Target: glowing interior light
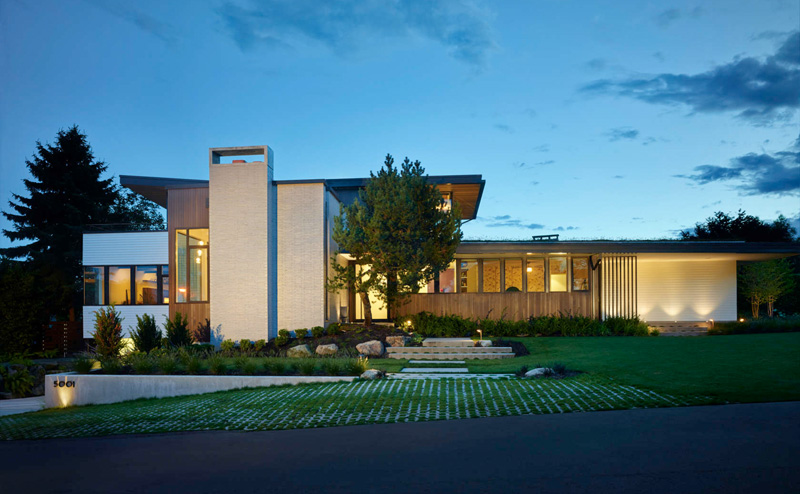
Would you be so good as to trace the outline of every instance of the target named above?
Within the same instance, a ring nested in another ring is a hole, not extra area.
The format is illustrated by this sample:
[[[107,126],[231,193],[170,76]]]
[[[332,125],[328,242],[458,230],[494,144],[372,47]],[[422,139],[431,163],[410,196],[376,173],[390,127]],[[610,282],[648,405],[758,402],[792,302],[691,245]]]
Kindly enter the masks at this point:
[[[186,293],[186,288],[179,288],[178,291],[182,293]]]
[[[534,270],[530,267],[527,267],[527,272],[531,272]]]
[[[199,245],[202,246],[204,245],[204,241],[199,241]]]

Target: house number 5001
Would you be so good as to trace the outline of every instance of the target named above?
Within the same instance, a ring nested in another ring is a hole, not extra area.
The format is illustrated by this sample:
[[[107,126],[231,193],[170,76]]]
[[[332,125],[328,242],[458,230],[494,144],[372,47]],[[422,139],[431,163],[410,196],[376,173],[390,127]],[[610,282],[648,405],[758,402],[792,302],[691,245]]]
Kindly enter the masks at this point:
[[[74,381],[53,381],[54,387],[75,387],[76,385]]]

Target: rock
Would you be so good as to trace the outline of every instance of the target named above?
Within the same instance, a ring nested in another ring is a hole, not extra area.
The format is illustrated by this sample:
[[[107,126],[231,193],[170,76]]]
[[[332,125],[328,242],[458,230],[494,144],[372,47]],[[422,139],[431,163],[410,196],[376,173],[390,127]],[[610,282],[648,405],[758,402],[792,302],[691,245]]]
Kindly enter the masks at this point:
[[[0,400],[12,399],[13,397],[12,393],[8,392],[0,392]]]
[[[297,358],[301,358],[308,357],[312,356],[312,352],[307,344],[303,344],[287,349],[287,357]]]
[[[360,376],[361,379],[371,380],[383,378],[384,374],[382,371],[374,369],[369,369],[362,373]]]
[[[525,377],[541,377],[550,375],[554,375],[553,369],[541,367],[530,370],[526,372]]]
[[[410,342],[411,338],[407,336],[387,336],[385,339],[387,345],[391,347],[404,347]]]
[[[383,355],[384,351],[384,347],[383,343],[377,340],[372,340],[356,345],[356,348],[360,354],[369,357],[379,357]]]
[[[334,344],[327,344],[325,345],[318,345],[316,348],[315,353],[322,356],[335,355],[338,351],[338,345]]]
[[[492,347],[492,341],[490,340],[481,340],[476,342],[476,346],[479,347]]]

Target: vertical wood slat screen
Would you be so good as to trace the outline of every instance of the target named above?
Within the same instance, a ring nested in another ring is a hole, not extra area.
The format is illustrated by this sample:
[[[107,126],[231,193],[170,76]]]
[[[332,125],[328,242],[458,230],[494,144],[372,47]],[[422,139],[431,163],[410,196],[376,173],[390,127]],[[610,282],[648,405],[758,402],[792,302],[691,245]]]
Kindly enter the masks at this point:
[[[638,311],[637,288],[637,256],[630,254],[603,254],[600,274],[601,280],[601,318],[604,320],[610,317],[636,317]]]

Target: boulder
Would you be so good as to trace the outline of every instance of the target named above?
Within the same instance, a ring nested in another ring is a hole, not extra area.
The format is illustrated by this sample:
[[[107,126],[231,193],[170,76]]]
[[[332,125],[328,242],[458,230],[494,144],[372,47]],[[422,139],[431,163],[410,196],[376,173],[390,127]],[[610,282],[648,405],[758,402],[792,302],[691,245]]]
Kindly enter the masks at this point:
[[[287,357],[296,358],[301,358],[308,357],[312,356],[312,352],[307,344],[304,344],[289,348],[287,351]]]
[[[13,396],[11,392],[0,392],[0,400],[11,399],[13,398]]]
[[[404,347],[410,342],[411,338],[407,336],[387,336],[385,339],[387,345],[391,347]]]
[[[44,396],[44,392],[45,374],[46,376],[45,368],[41,365],[35,365],[29,368],[29,372],[33,378],[34,382],[29,395],[36,396]]]
[[[476,342],[476,346],[479,347],[492,347],[492,341],[490,340],[480,340]]]
[[[374,369],[368,369],[360,375],[361,379],[371,380],[383,378],[384,374],[382,371]]]
[[[318,345],[316,348],[315,353],[322,356],[335,355],[338,351],[338,345],[334,344],[327,344],[325,345]]]
[[[526,372],[525,377],[541,377],[550,375],[554,375],[553,369],[541,367],[530,370]]]
[[[356,348],[361,355],[369,357],[379,357],[383,355],[384,351],[384,347],[383,343],[377,340],[372,340],[356,345]]]

